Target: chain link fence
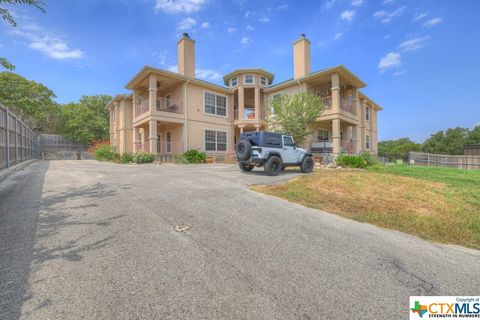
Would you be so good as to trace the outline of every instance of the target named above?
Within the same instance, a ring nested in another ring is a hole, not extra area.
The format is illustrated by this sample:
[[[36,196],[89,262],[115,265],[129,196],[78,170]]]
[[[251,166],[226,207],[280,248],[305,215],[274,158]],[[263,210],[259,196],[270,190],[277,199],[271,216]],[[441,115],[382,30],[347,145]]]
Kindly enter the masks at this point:
[[[4,105],[0,103],[0,169],[7,168],[28,160],[40,158],[40,144],[38,136],[22,121]]]

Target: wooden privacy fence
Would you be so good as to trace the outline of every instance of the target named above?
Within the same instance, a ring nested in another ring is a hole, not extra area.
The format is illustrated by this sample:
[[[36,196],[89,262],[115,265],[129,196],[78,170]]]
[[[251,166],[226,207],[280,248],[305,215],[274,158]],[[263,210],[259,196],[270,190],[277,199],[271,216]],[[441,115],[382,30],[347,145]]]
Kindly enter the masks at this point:
[[[38,137],[31,129],[6,107],[2,104],[0,104],[0,169],[9,167],[31,159],[38,159],[40,156],[40,146]]]
[[[480,156],[460,155],[449,155],[435,154],[415,152],[409,152],[409,163],[412,165],[435,166],[440,167],[445,167],[465,169],[480,169]]]

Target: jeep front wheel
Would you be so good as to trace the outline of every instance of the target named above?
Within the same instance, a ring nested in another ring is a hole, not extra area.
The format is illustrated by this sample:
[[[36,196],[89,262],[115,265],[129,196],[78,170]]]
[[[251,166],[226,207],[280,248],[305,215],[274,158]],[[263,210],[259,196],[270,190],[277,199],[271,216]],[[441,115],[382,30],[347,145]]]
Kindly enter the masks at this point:
[[[311,156],[306,156],[300,165],[300,169],[302,173],[308,173],[312,172],[314,166],[314,162]]]
[[[264,166],[264,169],[267,175],[271,176],[275,176],[279,174],[281,172],[282,166],[283,164],[281,159],[277,156],[271,156],[267,161]]]
[[[248,164],[250,163],[239,162],[239,167],[242,171],[247,172],[251,172],[254,167],[255,166]]]

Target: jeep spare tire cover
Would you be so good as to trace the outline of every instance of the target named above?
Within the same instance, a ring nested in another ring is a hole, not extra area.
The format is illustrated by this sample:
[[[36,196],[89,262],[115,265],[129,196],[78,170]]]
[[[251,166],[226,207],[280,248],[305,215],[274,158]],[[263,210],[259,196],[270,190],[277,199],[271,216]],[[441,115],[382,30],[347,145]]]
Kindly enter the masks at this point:
[[[250,142],[251,141],[244,139],[246,140],[240,140],[237,144],[236,148],[237,158],[240,160],[248,160],[250,157],[252,153],[252,146]]]

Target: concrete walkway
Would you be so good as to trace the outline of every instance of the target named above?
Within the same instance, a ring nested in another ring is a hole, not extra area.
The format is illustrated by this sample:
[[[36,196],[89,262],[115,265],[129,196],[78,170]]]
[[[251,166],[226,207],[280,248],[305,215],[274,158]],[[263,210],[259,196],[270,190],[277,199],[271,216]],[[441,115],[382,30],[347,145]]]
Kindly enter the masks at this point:
[[[196,165],[188,166],[166,165],[118,165],[93,161],[38,161],[13,174],[0,183],[0,319],[408,319],[409,295],[478,295],[480,286],[480,251],[436,244],[403,234],[352,221],[250,191],[246,186],[253,183],[273,183],[294,177],[298,173],[287,173],[277,177],[267,177],[261,171],[248,174],[241,173],[235,165]],[[184,233],[175,231],[176,225],[186,225]]]

